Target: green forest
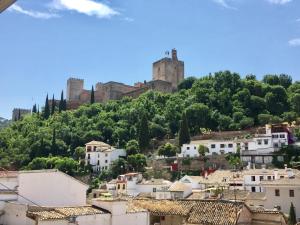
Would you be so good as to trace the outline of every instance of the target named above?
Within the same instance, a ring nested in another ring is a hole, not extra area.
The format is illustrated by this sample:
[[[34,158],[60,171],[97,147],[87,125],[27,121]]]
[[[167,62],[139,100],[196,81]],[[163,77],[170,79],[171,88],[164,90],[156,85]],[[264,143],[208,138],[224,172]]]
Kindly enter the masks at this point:
[[[174,138],[178,139],[178,134],[185,135],[179,127],[185,127],[189,132],[191,136],[198,135],[205,129],[215,131],[239,130],[270,123],[298,121],[300,114],[300,82],[293,82],[291,77],[285,74],[277,75],[267,75],[260,81],[253,75],[247,75],[244,79],[237,73],[222,71],[199,78],[191,77],[187,78],[179,84],[177,93],[162,93],[149,91],[134,99],[126,97],[121,100],[104,103],[94,103],[92,98],[90,104],[84,105],[75,110],[69,111],[65,110],[66,101],[62,98],[61,103],[56,106],[50,107],[47,99],[44,107],[39,113],[35,105],[32,114],[12,123],[7,127],[0,130],[0,166],[9,169],[21,169],[58,168],[71,174],[77,172],[85,172],[86,168],[79,162],[84,156],[84,144],[92,140],[103,141],[114,146],[126,148],[131,155],[131,159],[123,163],[130,163],[131,167],[139,168],[146,162],[142,154],[148,154],[153,148],[151,144],[153,140],[160,140]],[[161,148],[160,152],[167,151],[167,154],[173,154],[174,150],[172,146],[166,146],[166,150]],[[141,161],[140,165],[135,165],[137,160]],[[182,118],[187,123],[181,123]]]

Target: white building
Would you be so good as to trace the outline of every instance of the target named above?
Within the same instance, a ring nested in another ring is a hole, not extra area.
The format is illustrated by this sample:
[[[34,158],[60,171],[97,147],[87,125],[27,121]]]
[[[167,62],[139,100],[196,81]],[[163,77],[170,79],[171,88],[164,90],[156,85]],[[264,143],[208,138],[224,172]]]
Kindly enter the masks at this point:
[[[300,222],[300,179],[299,175],[287,177],[273,180],[262,181],[262,185],[265,191],[265,197],[261,204],[266,208],[271,209],[276,208],[284,213],[289,214],[290,206],[292,202],[296,210],[295,211],[297,220]]]
[[[279,180],[280,179],[294,176],[294,174],[295,174],[293,170],[289,168],[281,169],[269,169],[264,168],[260,169],[251,169],[243,171],[244,185],[244,189],[251,192],[265,192],[263,185],[262,187],[262,182],[267,181]]]
[[[126,156],[126,151],[123,149],[116,149],[108,144],[107,144],[103,142],[96,141],[92,141],[86,144],[86,153],[85,160],[87,165],[91,165],[93,169],[94,172],[100,172],[100,171],[109,169],[113,161],[117,160],[119,157],[123,157]]]
[[[115,179],[111,181],[106,184],[107,188],[107,189],[111,194],[115,196],[119,194],[123,194],[132,196],[136,196],[140,194],[144,194],[146,193],[150,195],[151,197],[155,197],[156,196],[156,192],[163,191],[167,190],[172,184],[170,181],[162,179],[153,179],[147,180],[143,179],[142,174],[138,173],[128,173],[126,174],[120,175]]]
[[[233,138],[230,140],[216,140],[212,139],[208,140],[200,140],[192,141],[188,144],[184,144],[181,148],[181,152],[177,157],[199,157],[198,148],[201,145],[207,147],[209,151],[206,155],[221,154],[236,153],[239,148],[241,154],[241,158],[243,162],[248,162],[266,164],[271,163],[273,158],[273,153],[283,146],[289,144],[289,132],[285,125],[281,125],[277,126],[273,125],[266,125],[264,132],[257,134],[253,137],[248,139],[243,139]],[[278,161],[282,160],[282,156],[278,156]]]
[[[18,178],[18,202],[32,205],[33,204],[37,204],[43,206],[53,206],[57,207],[64,206],[81,206],[86,204],[86,192],[89,186],[74,178],[64,173],[57,170],[33,170],[29,171],[20,171]]]

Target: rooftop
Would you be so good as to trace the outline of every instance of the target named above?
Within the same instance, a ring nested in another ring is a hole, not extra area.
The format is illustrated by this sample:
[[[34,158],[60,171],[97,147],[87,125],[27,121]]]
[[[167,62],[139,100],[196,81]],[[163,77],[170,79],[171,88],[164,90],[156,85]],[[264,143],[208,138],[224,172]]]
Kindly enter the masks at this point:
[[[43,220],[49,220],[66,219],[70,217],[79,216],[91,215],[100,214],[105,214],[106,212],[99,209],[91,206],[71,207],[50,208],[42,207],[40,207],[30,206],[27,212],[27,217],[34,219]]]
[[[189,187],[183,183],[178,181],[177,181],[171,185],[169,189],[169,191],[174,192],[183,192],[189,189]]]
[[[240,202],[234,202],[218,200],[219,201],[205,200],[200,200],[196,201],[190,200],[183,200],[179,201],[169,200],[134,200],[134,204],[140,207],[147,209],[152,215],[157,216],[178,215],[186,218],[187,224],[198,224],[221,225],[232,225],[236,224],[237,217],[235,212],[239,212],[243,209],[244,204]]]

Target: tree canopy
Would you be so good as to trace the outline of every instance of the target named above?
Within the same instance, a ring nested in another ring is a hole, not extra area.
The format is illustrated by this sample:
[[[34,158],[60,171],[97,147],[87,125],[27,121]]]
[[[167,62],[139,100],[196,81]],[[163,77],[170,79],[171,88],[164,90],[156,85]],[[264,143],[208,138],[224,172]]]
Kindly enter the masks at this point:
[[[139,144],[139,150],[144,151],[149,146],[150,140],[161,140],[166,137],[179,139],[180,145],[190,141],[189,135],[199,135],[203,129],[214,131],[238,130],[285,120],[291,121],[300,117],[300,82],[292,82],[291,77],[284,75],[276,75],[279,81],[273,77],[267,77],[262,81],[257,80],[254,75],[250,75],[243,79],[239,74],[228,71],[222,71],[199,78],[189,79],[181,90],[173,93],[162,93],[149,91],[134,99],[126,97],[120,100],[106,102],[102,104],[98,103],[82,105],[76,110],[66,110],[66,104],[62,91],[60,102],[51,116],[48,96],[42,113],[34,113],[12,123],[7,127],[0,130],[0,166],[12,169],[24,168],[36,158],[54,156],[78,159],[81,151],[76,148],[81,147],[91,140],[102,141],[124,149],[130,140],[137,140]]]

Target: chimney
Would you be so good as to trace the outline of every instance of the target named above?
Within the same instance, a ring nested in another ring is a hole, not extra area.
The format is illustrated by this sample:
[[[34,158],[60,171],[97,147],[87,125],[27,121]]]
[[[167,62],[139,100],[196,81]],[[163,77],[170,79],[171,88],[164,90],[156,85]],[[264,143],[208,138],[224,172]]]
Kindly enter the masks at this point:
[[[252,169],[251,168],[251,162],[248,162],[247,169],[248,170]]]
[[[266,165],[264,164],[262,164],[262,168],[263,172],[266,172]]]
[[[287,171],[287,164],[284,164],[285,171]]]
[[[172,60],[178,61],[176,60],[178,60],[177,55],[177,50],[176,49],[172,49]]]
[[[274,173],[275,180],[279,180],[280,176],[279,178],[279,172],[277,168],[276,170],[275,168]]]

